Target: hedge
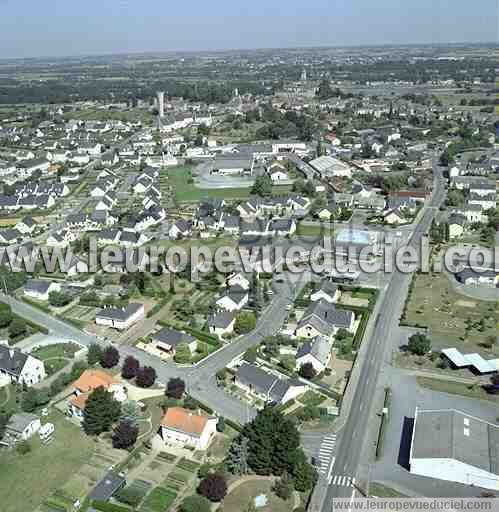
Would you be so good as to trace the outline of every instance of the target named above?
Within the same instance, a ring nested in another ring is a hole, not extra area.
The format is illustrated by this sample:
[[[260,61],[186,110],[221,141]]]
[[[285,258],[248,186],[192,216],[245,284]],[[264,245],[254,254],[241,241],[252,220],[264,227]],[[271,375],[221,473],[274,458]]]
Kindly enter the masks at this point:
[[[188,395],[191,400],[196,406],[209,414],[213,414],[214,412],[215,411],[203,403],[198,400],[194,398],[190,395]]]
[[[362,313],[361,319],[356,333],[355,334],[352,344],[352,348],[356,350],[360,347],[364,334],[365,333],[370,316],[370,312],[365,309]]]

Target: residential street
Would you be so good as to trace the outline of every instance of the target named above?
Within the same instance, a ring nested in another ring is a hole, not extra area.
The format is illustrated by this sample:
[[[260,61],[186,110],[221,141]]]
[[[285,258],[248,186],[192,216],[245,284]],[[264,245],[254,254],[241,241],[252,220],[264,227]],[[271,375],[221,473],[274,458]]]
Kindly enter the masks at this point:
[[[242,354],[250,347],[257,344],[266,336],[276,332],[282,325],[287,315],[286,306],[291,303],[301,288],[311,277],[307,272],[299,274],[286,273],[284,283],[275,283],[273,299],[259,318],[256,329],[247,335],[241,336],[195,366],[180,367],[171,362],[165,362],[133,346],[117,345],[122,358],[132,354],[144,365],[151,366],[157,371],[157,381],[165,384],[174,375],[185,379],[190,395],[216,410],[218,414],[237,422],[244,423],[250,420],[256,414],[255,410],[216,386],[215,374],[238,356]],[[73,340],[85,346],[102,341],[30,305],[0,293],[0,299],[10,304],[13,311],[49,329],[50,333],[61,339]]]

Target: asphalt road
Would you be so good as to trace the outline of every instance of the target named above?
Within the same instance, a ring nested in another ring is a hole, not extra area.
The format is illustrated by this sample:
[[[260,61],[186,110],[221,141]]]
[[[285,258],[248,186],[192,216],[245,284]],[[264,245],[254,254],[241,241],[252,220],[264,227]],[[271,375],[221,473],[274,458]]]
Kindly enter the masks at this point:
[[[407,293],[411,278],[411,274],[407,274],[397,271],[392,273],[386,289],[381,295],[377,310],[379,312],[375,322],[371,339],[367,340],[368,346],[353,397],[352,403],[347,420],[338,438],[338,447],[328,480],[328,488],[325,494],[325,499],[314,502],[310,511],[330,510],[332,498],[349,498],[355,493],[355,478],[360,460],[361,449],[369,427],[369,419],[373,413],[372,409],[373,403],[372,398],[386,350],[391,348],[389,343],[391,327],[398,325]],[[418,250],[420,240],[428,230],[439,206],[445,197],[444,181],[440,170],[435,167],[436,176],[434,193],[411,237],[408,244]],[[317,489],[318,494],[322,489]]]
[[[236,339],[195,366],[180,367],[171,362],[165,362],[133,346],[115,346],[119,350],[122,359],[129,355],[136,357],[142,364],[153,367],[157,373],[157,381],[165,384],[172,377],[180,377],[185,380],[189,393],[195,398],[216,410],[218,414],[237,422],[244,423],[251,420],[256,415],[256,410],[216,386],[216,373],[235,358],[242,354],[249,348],[260,343],[263,338],[276,332],[283,324],[287,316],[286,306],[292,303],[296,294],[311,277],[308,273],[296,274],[286,273],[284,282],[275,284],[273,298],[258,320],[257,327],[250,333]],[[105,344],[101,340],[28,304],[17,300],[12,297],[0,294],[0,300],[10,304],[14,312],[45,327],[57,338],[73,340],[85,346],[95,343]]]

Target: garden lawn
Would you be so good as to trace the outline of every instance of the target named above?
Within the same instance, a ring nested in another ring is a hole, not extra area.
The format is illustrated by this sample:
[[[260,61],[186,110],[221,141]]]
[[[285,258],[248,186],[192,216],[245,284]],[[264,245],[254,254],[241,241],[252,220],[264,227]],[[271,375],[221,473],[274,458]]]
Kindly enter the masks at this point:
[[[155,487],[147,496],[143,504],[140,508],[140,512],[166,512],[175,500],[177,494],[173,490],[160,487]]]
[[[224,512],[240,512],[246,510],[254,498],[262,494],[266,495],[268,499],[268,504],[264,507],[257,509],[262,512],[288,512],[293,509],[292,501],[284,501],[276,496],[272,491],[273,482],[270,479],[268,480],[261,480],[249,481],[240,485],[231,492],[223,501],[223,508]]]
[[[44,419],[44,422],[52,422],[55,426],[54,441],[43,446],[38,437],[33,437],[30,441],[33,450],[25,455],[20,455],[15,451],[0,451],[0,500],[2,512],[24,512],[33,510],[43,502],[52,493],[62,486],[91,456],[93,451],[93,444],[90,438],[85,437],[80,428],[71,423],[57,412]]]

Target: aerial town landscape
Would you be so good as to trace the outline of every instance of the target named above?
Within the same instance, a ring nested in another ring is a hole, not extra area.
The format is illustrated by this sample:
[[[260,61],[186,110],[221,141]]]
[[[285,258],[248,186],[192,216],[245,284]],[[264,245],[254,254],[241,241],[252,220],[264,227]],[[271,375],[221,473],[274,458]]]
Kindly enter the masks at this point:
[[[211,51],[104,52],[71,57],[71,47],[52,57],[21,58],[0,53],[0,511],[5,512],[326,512],[341,500],[428,498],[499,499],[499,259],[494,255],[499,238],[497,195],[499,178],[497,43],[340,45]],[[409,252],[419,260],[414,266],[401,256]]]

